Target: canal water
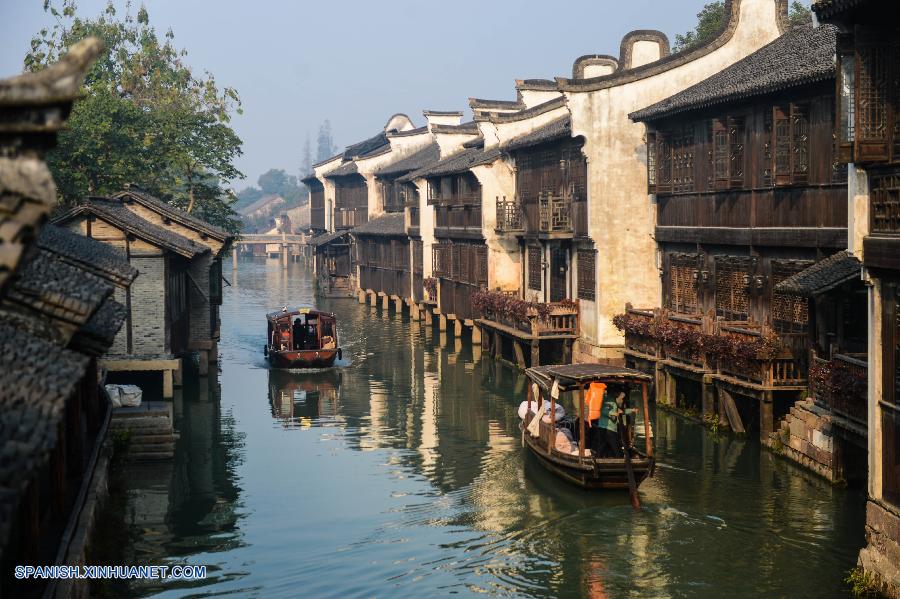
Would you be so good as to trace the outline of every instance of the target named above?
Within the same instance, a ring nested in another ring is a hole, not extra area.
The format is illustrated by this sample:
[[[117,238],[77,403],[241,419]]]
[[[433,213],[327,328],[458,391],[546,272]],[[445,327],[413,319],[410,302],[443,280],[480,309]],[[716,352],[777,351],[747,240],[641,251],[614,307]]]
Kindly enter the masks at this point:
[[[655,477],[641,485],[642,511],[633,513],[625,493],[587,493],[562,483],[544,471],[521,447],[516,408],[524,396],[525,379],[518,371],[480,355],[480,349],[401,316],[349,300],[320,301],[318,306],[337,312],[344,357],[338,368],[309,373],[270,370],[263,359],[265,312],[287,304],[313,303],[312,277],[303,265],[292,264],[287,274],[274,262],[243,262],[226,289],[222,312],[221,373],[206,380],[189,377],[175,401],[176,424],[181,434],[173,463],[131,465],[120,483],[125,494],[105,523],[105,542],[120,564],[206,564],[209,576],[200,582],[140,583],[105,590],[110,595],[171,597],[229,595],[252,597],[435,597],[482,594],[530,597],[845,597],[844,579],[863,543],[864,499],[862,492],[836,488],[764,450],[756,441],[714,436],[699,426],[660,410],[654,423],[659,464]]]

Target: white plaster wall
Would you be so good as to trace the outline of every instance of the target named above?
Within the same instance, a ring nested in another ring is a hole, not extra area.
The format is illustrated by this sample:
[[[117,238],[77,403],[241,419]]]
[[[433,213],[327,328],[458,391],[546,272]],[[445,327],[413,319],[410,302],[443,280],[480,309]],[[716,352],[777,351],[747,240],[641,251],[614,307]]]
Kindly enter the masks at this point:
[[[851,163],[848,167],[848,250],[861,260],[863,259],[863,238],[869,233],[869,193],[867,172]]]
[[[585,65],[583,73],[584,78],[589,78],[608,75],[614,72],[614,67],[610,65],[598,64],[593,65]]]
[[[878,499],[882,498],[882,452],[881,407],[879,403],[883,393],[882,328],[883,327],[881,293],[882,287],[880,279],[871,278],[868,293],[869,304],[868,311],[868,366],[867,370],[868,382],[867,402],[868,406],[867,416],[868,444],[868,492],[870,497]]]
[[[429,278],[433,276],[432,249],[435,240],[434,233],[435,216],[433,207],[427,204],[427,181],[424,179],[419,179],[414,182],[418,190],[420,222],[420,234],[423,244],[423,278]]]
[[[549,123],[557,120],[569,114],[566,106],[560,106],[560,107],[526,119],[516,121],[495,123],[494,125],[498,142],[501,144],[505,143],[514,138],[524,135]]]
[[[438,144],[440,149],[440,156],[442,159],[457,153],[461,150],[464,143],[473,139],[477,135],[465,133],[461,134],[453,133],[435,133],[435,140]]]
[[[622,335],[612,326],[611,317],[623,311],[626,302],[647,307],[659,305],[660,283],[655,261],[654,210],[647,196],[645,126],[628,120],[629,113],[659,101],[708,77],[756,50],[779,35],[776,0],[735,0],[739,16],[738,25],[730,40],[721,47],[695,60],[661,73],[614,87],[592,91],[566,91],[574,136],[584,135],[586,142],[583,150],[588,160],[589,231],[598,249],[598,287],[596,305],[585,304],[582,316],[582,335],[588,343],[602,347],[622,347]]]
[[[524,104],[526,108],[531,108],[549,101],[560,96],[561,92],[554,90],[540,90],[518,89],[519,96]]]
[[[658,41],[644,41],[637,41],[632,44],[632,51],[631,68],[633,68],[659,60],[662,57]]]
[[[515,182],[512,167],[506,160],[500,159],[489,165],[476,166],[472,170],[482,187],[482,231],[488,250],[488,289],[510,291],[520,290],[521,285],[521,265],[519,260],[518,241],[514,235],[497,235],[496,202],[498,198],[512,198],[515,192]]]
[[[333,181],[324,177],[327,173],[340,166],[342,158],[341,155],[313,167],[313,170],[316,177],[322,184],[324,189],[325,205],[325,226],[327,231],[334,232],[334,216],[333,212],[335,192]]]
[[[424,115],[430,130],[431,125],[449,125],[456,126],[461,124],[462,115],[445,115],[429,113],[426,111]]]

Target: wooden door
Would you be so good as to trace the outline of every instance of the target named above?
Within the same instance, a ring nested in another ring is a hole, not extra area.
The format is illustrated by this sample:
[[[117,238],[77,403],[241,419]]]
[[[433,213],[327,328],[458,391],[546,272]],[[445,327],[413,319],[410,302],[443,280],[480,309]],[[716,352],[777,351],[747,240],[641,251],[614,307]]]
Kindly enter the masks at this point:
[[[551,248],[551,254],[550,265],[551,269],[550,276],[550,302],[557,302],[567,298],[567,272],[568,268],[567,259],[567,253],[565,249],[559,246],[555,246]]]

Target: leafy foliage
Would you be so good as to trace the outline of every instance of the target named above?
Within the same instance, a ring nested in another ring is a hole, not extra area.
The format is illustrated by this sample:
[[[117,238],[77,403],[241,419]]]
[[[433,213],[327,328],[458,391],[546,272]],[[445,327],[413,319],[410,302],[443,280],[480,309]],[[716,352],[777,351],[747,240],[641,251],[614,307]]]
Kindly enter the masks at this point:
[[[698,22],[694,29],[683,34],[676,34],[672,52],[679,52],[693,48],[713,39],[724,25],[725,13],[725,2],[721,0],[716,0],[706,4],[697,15]],[[801,2],[794,0],[789,7],[788,17],[791,27],[810,23],[812,19],[811,10]]]
[[[430,277],[423,280],[423,288],[430,298],[436,298],[437,288],[437,279]]]
[[[703,333],[696,329],[656,317],[652,318],[644,318],[628,313],[613,316],[613,325],[627,335],[644,337],[663,344],[680,355],[693,359],[701,359],[704,355],[718,357],[747,366],[759,361],[771,360],[777,356],[783,347],[776,335],[761,336],[749,341],[746,337],[724,333],[717,335]]]
[[[809,368],[809,377],[811,386],[822,400],[836,399],[841,403],[851,403],[855,400],[864,404],[867,394],[868,386],[865,372],[853,368],[846,362],[834,359],[824,363],[814,361]]]
[[[57,148],[47,156],[64,205],[75,203],[86,195],[112,194],[132,182],[192,214],[231,231],[240,230],[233,205],[234,199],[222,183],[242,177],[233,162],[241,153],[241,141],[229,124],[233,112],[241,112],[239,95],[232,87],[219,88],[213,75],[207,72],[198,77],[185,62],[186,52],[175,48],[171,29],[160,40],[145,8],[119,18],[111,1],[101,15],[90,19],[78,16],[75,0],[45,0],[44,8],[56,21],[52,27],[43,29],[35,35],[24,61],[25,69],[36,72],[57,61],[70,46],[91,35],[103,40],[105,49],[86,77],[83,97],[75,103],[66,129],[60,134]]]
[[[325,160],[335,155],[338,150],[333,140],[330,121],[326,119],[320,127],[317,139],[317,149],[316,158],[317,162]]]
[[[524,321],[535,316],[542,320],[546,320],[550,315],[555,307],[574,308],[578,304],[568,299],[553,304],[527,301],[519,298],[514,295],[494,291],[480,290],[472,293],[471,300],[473,308],[486,317],[503,318]]]

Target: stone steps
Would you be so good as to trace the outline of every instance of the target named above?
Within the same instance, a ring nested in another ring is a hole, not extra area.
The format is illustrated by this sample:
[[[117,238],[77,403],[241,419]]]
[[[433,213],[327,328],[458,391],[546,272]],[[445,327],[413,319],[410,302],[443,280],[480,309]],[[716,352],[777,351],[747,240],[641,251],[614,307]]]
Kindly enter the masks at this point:
[[[128,458],[132,460],[158,460],[171,459],[174,455],[175,446],[178,436],[173,427],[172,410],[172,405],[164,402],[150,402],[135,408],[121,408],[114,410],[110,425],[110,432],[127,432],[129,437]]]

